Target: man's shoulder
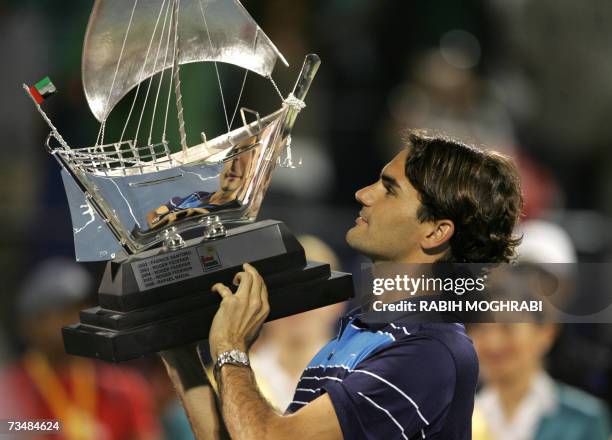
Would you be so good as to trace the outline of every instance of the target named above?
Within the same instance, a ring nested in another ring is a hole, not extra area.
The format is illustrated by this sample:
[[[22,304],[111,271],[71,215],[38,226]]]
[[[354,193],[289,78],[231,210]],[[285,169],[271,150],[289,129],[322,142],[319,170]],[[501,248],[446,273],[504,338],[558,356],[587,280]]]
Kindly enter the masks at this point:
[[[473,406],[474,394],[478,379],[478,359],[471,340],[467,335],[462,325],[449,323],[427,323],[404,327],[398,323],[389,326],[396,338],[393,342],[375,351],[355,368],[368,375],[374,375],[384,379],[402,390],[409,391],[423,400],[431,399],[436,402],[436,407],[441,408],[447,405],[457,411],[456,406],[461,399],[466,406]],[[366,378],[353,378],[359,383]]]
[[[422,356],[432,356],[438,359],[446,359],[455,364],[477,364],[477,356],[472,341],[467,335],[463,324],[449,323],[428,323],[413,325],[409,325],[398,323],[391,323],[381,331],[390,333],[394,338],[394,342],[380,349]]]
[[[478,361],[471,341],[467,336],[462,325],[442,323],[430,324],[410,324],[392,323],[375,327],[361,325],[350,321],[339,338],[335,338],[322,348],[309,364],[302,376],[301,385],[307,384],[306,388],[320,388],[322,384],[331,381],[337,382],[349,379],[354,383],[370,380],[368,378],[384,378],[400,386],[410,388],[419,387],[454,389],[455,385],[474,387],[478,376]]]
[[[406,324],[394,323],[365,329],[355,336],[366,343],[371,339],[381,340],[388,339],[354,366],[322,364],[309,371],[305,381],[296,394],[296,403],[306,403],[308,398],[306,387],[312,387],[315,382],[329,395],[346,438],[379,438],[386,433],[390,436],[396,435],[398,427],[410,437],[450,432],[468,425],[473,405],[473,398],[477,377],[477,363],[470,340],[466,336],[464,327],[452,324]],[[296,404],[289,409],[298,409]]]

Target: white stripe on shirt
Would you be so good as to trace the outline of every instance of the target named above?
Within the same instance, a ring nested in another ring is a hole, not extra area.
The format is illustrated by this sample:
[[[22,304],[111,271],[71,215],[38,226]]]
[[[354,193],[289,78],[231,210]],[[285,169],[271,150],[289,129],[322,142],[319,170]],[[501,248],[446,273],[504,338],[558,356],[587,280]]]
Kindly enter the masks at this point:
[[[380,331],[377,331],[378,334],[385,335],[389,336],[393,341],[396,341],[395,337],[390,333],[388,332],[383,332],[379,330]]]
[[[392,323],[390,323],[391,327],[395,329],[399,329],[401,328],[406,335],[411,335],[411,333],[407,331],[408,330],[404,327],[399,327]]]
[[[326,376],[321,377],[315,376],[302,376],[301,381],[302,379],[321,380],[327,379],[334,380],[340,382],[342,382],[342,379],[336,377]]]
[[[411,403],[415,408],[421,420],[427,425],[429,425],[429,423],[422,414],[419,407],[414,400],[399,388],[387,380],[373,373],[366,370],[353,370],[343,365],[329,365],[327,366],[321,365],[317,366],[309,367],[306,369],[321,368],[342,368],[346,369],[348,373],[361,373],[366,374],[379,380],[391,387],[397,391]],[[342,382],[343,380],[336,377],[324,376],[326,377],[310,376],[304,376],[300,379],[314,379],[319,380],[326,379],[330,379]]]
[[[291,402],[290,405],[292,404],[307,405],[311,402],[295,401],[295,400]]]
[[[405,432],[402,426],[391,414],[388,410],[375,403],[374,401],[360,392],[357,393],[364,398],[370,403],[377,408],[381,410],[387,414],[387,415],[393,422],[401,431],[401,435],[405,440],[409,440],[405,433]]]
[[[296,392],[300,391],[307,392],[315,393],[321,389],[321,388],[314,389],[306,388],[296,388]]]
[[[351,368],[345,365],[340,364],[330,365],[325,365],[322,364],[313,366],[306,367],[304,371],[311,369],[321,368],[325,369],[330,368],[342,368],[350,372],[352,371]]]
[[[357,373],[361,373],[366,374],[379,380],[388,385],[397,391],[411,403],[415,408],[419,416],[423,422],[427,425],[429,425],[429,423],[424,417],[420,411],[419,406],[415,403],[413,399],[411,398],[399,388],[385,379],[375,374],[365,370],[352,370],[352,372]]]

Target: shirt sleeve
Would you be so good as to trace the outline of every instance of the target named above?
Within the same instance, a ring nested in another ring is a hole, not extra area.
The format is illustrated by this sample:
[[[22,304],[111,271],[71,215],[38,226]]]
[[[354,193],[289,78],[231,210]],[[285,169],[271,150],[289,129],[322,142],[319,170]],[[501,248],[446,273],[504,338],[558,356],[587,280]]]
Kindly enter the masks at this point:
[[[381,348],[356,366],[341,382],[334,382],[324,387],[330,397],[336,413],[345,439],[399,439],[426,438],[440,429],[454,395],[456,378],[455,363],[448,349],[441,342],[429,338],[423,337],[418,339],[412,338],[407,341],[398,341]]]

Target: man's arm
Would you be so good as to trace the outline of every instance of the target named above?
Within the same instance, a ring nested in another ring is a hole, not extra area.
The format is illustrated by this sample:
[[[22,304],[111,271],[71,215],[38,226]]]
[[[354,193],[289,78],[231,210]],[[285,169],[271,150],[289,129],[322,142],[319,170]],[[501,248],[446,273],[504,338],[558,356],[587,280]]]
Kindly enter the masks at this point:
[[[342,432],[330,398],[326,395],[321,396],[293,415],[283,416],[275,412],[258,390],[251,368],[226,364],[222,366],[217,377],[223,419],[221,420],[216,409],[214,392],[210,386],[194,346],[162,352],[162,358],[184,406],[196,439],[218,439],[223,433],[225,428],[233,440],[284,440],[297,436],[302,439],[333,440],[342,439]],[[247,352],[257,336],[269,312],[268,294],[266,286],[258,272],[250,265],[244,264],[245,271],[237,274],[233,282],[239,287],[235,294],[224,284],[216,284],[212,289],[222,296],[222,301],[211,326],[209,338],[212,359],[216,360],[220,353],[236,349]]]
[[[228,364],[223,366],[219,375],[221,404],[223,417],[232,439],[238,440],[247,439],[285,440],[292,438],[326,440],[337,440],[343,438],[338,420],[329,396],[325,394],[316,399],[292,415],[284,416],[277,414],[259,392],[251,369]]]
[[[220,418],[214,391],[208,380],[202,364],[197,353],[196,344],[170,350],[160,353],[170,378],[182,403],[194,434],[197,439],[215,440],[227,438],[227,434],[224,428],[222,419]]]
[[[276,413],[259,392],[252,370],[248,367],[224,364],[217,375],[222,414],[228,432],[233,440],[285,439],[297,436],[306,439],[317,437],[317,439],[342,439],[342,433],[331,401],[327,395],[322,396],[292,415],[284,416]],[[224,284],[217,284],[212,288],[223,297],[220,307],[212,323],[209,338],[212,359],[216,360],[220,353],[234,349],[247,352],[258,335],[262,325],[269,313],[268,291],[265,284],[259,273],[251,266],[245,263],[243,272],[238,273],[234,279],[234,283],[238,288],[235,294]]]

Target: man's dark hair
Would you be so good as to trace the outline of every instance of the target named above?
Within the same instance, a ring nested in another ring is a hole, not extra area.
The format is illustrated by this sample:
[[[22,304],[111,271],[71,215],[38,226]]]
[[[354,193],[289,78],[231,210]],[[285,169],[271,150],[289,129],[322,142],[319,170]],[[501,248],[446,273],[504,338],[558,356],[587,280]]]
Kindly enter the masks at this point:
[[[521,238],[513,237],[513,231],[521,213],[523,202],[519,177],[513,161],[508,157],[496,152],[484,150],[441,136],[431,136],[416,132],[408,132],[406,138],[409,153],[405,166],[405,175],[419,194],[421,205],[417,213],[418,219],[422,222],[448,219],[453,221],[455,229],[450,241],[450,249],[442,260],[459,263],[490,263],[509,262],[515,258],[515,249]]]

